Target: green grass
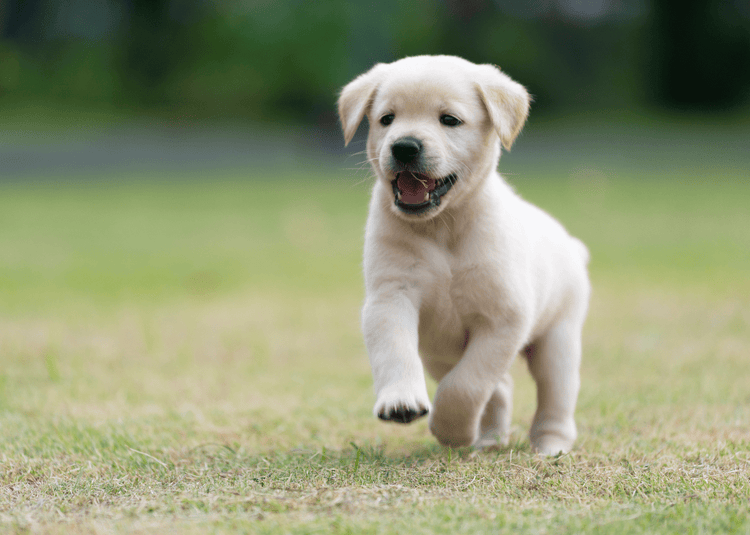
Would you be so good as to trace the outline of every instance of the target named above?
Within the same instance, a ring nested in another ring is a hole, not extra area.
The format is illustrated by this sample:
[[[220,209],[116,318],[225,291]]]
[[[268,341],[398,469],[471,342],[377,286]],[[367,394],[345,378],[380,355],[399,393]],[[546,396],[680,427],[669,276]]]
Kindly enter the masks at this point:
[[[569,169],[557,174],[513,174],[512,181],[522,194],[557,216],[591,247],[594,293],[584,337],[584,359],[578,415],[580,438],[573,453],[551,460],[532,455],[526,435],[534,407],[534,388],[522,364],[513,365],[517,388],[512,446],[498,451],[448,450],[435,445],[423,420],[409,426],[385,425],[373,418],[370,370],[359,330],[362,237],[369,187],[364,175],[226,171],[208,177],[112,176],[100,181],[0,183],[0,531],[24,533],[585,533],[750,533],[750,184],[742,170],[644,177],[623,170]]]

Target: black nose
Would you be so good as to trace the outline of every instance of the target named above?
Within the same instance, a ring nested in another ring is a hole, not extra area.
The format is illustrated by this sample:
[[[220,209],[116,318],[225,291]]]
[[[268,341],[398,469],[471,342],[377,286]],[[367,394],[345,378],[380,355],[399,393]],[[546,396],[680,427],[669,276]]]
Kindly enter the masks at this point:
[[[414,161],[420,153],[422,149],[422,144],[418,139],[411,137],[405,137],[394,142],[391,149],[393,157],[400,162],[406,164]]]

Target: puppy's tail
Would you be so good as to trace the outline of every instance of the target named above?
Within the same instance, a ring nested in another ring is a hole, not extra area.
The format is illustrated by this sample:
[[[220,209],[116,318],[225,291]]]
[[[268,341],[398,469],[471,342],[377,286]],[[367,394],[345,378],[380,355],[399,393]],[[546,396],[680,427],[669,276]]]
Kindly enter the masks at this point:
[[[590,260],[590,254],[588,249],[583,242],[578,239],[574,237],[570,237],[574,243],[574,245],[579,251],[581,256],[584,260],[587,266]]]

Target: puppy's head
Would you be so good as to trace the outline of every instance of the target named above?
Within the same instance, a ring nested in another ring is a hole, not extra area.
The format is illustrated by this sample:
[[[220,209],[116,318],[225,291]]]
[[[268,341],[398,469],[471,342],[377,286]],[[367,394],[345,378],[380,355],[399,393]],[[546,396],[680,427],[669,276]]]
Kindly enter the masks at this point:
[[[340,95],[338,106],[346,144],[350,142],[364,116],[368,117],[370,126],[367,144],[367,155],[379,180],[384,181],[393,195],[392,212],[407,219],[430,219],[451,204],[458,204],[496,169],[502,145],[508,150],[525,122],[529,106],[529,96],[525,89],[494,66],[478,65],[456,57],[444,56],[417,56],[403,59],[390,64],[378,64],[345,86]]]

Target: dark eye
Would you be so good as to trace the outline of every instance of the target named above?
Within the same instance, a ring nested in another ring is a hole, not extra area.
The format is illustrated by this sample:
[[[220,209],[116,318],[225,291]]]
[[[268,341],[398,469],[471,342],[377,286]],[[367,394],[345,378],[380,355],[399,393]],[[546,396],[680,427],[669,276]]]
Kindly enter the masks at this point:
[[[446,114],[442,114],[440,118],[440,122],[444,125],[449,126],[457,126],[461,124],[461,121],[457,118],[451,115]]]
[[[394,115],[392,114],[387,114],[382,117],[381,117],[380,121],[381,125],[386,126],[391,125],[394,119]]]

